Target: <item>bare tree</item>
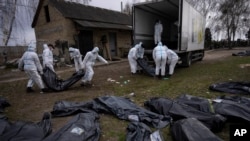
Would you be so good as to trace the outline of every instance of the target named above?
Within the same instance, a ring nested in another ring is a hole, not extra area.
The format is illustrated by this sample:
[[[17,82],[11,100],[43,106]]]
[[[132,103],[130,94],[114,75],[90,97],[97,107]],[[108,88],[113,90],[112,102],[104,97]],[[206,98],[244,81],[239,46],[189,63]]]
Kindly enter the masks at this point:
[[[187,0],[189,3],[203,15],[205,16],[206,22],[206,27],[212,27],[214,25],[213,20],[214,20],[212,15],[213,15],[214,10],[215,11],[217,11],[218,4],[217,3],[218,0]]]
[[[132,14],[132,4],[128,2],[127,1],[123,9],[122,8],[122,12],[130,15]]]
[[[1,16],[1,20],[3,20],[2,23],[3,23],[1,28],[2,30],[3,39],[2,39],[4,47],[5,45],[6,47],[8,43],[11,36],[11,35],[13,28],[13,24],[15,20],[16,6],[17,0],[12,1],[8,0],[10,1],[4,0],[2,0],[0,1],[1,3],[4,7],[4,9],[2,11],[3,14]]]
[[[227,39],[229,47],[229,48],[233,47],[231,45],[231,38],[234,42],[235,35],[239,25],[242,21],[241,18],[245,15],[249,15],[250,11],[249,10],[249,4],[248,0],[225,0],[220,3],[219,11],[220,13],[218,17],[218,18],[223,24],[227,34]]]
[[[14,0],[0,0],[1,8],[0,12],[1,12],[0,18],[1,20],[0,34],[2,37],[1,42],[2,40],[3,45],[7,46],[9,44],[10,40],[25,40],[24,37],[25,36],[19,36],[24,34],[28,24],[28,28],[30,28],[31,23],[33,19],[34,14],[38,3],[38,0],[24,0],[20,1]]]
[[[133,0],[132,3],[131,3],[127,1],[125,4],[124,8],[122,8],[122,12],[130,15],[132,14],[132,10],[133,4],[140,2],[140,0]],[[154,0],[145,0],[148,1],[156,1]]]
[[[36,11],[39,0],[0,0],[0,33],[1,41],[4,45],[8,45],[10,41],[15,39],[16,40],[18,39],[20,43],[21,40],[27,42],[25,38],[25,36],[19,36],[26,33],[28,28],[30,31],[30,26],[32,22],[34,15]],[[63,1],[68,1],[75,2],[83,4],[88,5],[91,0],[65,0]]]

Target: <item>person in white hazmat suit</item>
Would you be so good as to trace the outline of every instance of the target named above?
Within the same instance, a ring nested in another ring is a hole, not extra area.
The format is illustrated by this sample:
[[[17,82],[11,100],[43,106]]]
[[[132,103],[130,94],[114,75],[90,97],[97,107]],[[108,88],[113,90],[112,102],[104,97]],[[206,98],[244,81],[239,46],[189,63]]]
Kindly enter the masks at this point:
[[[128,56],[129,66],[130,64],[130,69],[132,74],[136,74],[137,70],[141,70],[140,69],[138,65],[136,60],[139,58],[143,58],[144,54],[144,48],[142,46],[142,42],[138,43],[140,44],[137,44],[129,50]]]
[[[83,77],[82,81],[81,86],[91,86],[92,84],[91,82],[94,74],[93,67],[95,63],[96,60],[98,60],[106,64],[108,64],[108,61],[103,58],[103,57],[98,54],[99,50],[99,48],[98,47],[94,47],[92,51],[87,52],[83,60],[83,67],[85,71],[85,75]]]
[[[155,64],[155,76],[159,78],[164,77],[165,77],[165,71],[167,59],[167,49],[165,45],[164,47],[160,41],[157,46],[153,49],[153,53],[152,54]],[[160,73],[161,71],[161,75]]]
[[[156,20],[156,22],[154,28],[154,38],[155,44],[159,44],[157,43],[161,42],[161,36],[163,31],[163,27],[160,20]]]
[[[44,85],[40,75],[39,76],[39,72],[42,76],[43,72],[43,69],[37,54],[36,51],[36,44],[37,43],[33,42],[29,44],[28,47],[27,51],[25,52],[19,61],[18,68],[20,69],[18,70],[25,71],[29,79],[27,85],[26,93],[27,91],[27,93],[34,92],[34,91],[32,88],[35,82],[41,90],[41,93],[46,92],[48,92],[48,90]]]
[[[137,60],[139,58],[143,58],[144,56],[144,47],[142,42],[141,42],[138,44],[139,46],[137,54]],[[137,72],[142,73],[142,69],[138,64],[137,67]]]
[[[42,56],[43,60],[43,68],[47,67],[51,70],[55,72],[53,64],[53,54],[52,52],[54,48],[52,44],[46,45],[48,44],[43,44],[43,48],[44,48]]]
[[[179,57],[174,51],[170,49],[166,46],[164,45],[167,50],[167,63],[169,66],[169,73],[167,77],[171,77],[173,75],[175,67],[178,61]]]
[[[74,63],[76,72],[77,72],[83,69],[82,55],[81,54],[79,50],[80,49],[72,48],[74,47],[69,47],[69,51],[71,59],[74,59]]]

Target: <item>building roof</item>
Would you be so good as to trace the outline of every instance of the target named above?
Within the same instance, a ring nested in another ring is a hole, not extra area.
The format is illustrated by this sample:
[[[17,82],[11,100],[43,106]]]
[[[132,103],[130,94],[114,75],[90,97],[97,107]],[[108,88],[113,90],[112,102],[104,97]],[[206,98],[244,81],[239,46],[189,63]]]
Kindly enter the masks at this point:
[[[123,30],[126,26],[131,28],[132,22],[132,18],[130,15],[119,12],[91,6],[84,5],[77,3],[71,2],[67,2],[60,0],[49,0],[49,5],[50,5],[54,7],[66,18],[72,19],[81,25],[88,25],[87,22],[94,27],[93,25],[98,23],[98,26],[104,25],[103,29],[104,28],[108,28],[106,27],[112,25],[116,25],[119,27],[123,25]],[[36,26],[37,19],[43,5],[44,0],[40,0],[38,6],[37,10],[32,23],[32,27]],[[83,24],[83,21],[85,21],[85,24]]]
[[[74,20],[75,22],[84,27],[100,28],[103,28],[116,29],[131,30],[132,28],[132,26],[130,25],[114,24],[112,23],[106,23],[100,22],[88,21],[78,20]]]

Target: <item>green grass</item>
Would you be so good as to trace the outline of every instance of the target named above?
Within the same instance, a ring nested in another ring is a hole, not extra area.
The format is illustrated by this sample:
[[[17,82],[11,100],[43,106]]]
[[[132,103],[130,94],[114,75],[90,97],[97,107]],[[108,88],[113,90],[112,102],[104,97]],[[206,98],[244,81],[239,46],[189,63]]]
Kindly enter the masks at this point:
[[[234,81],[249,81],[250,75],[250,67],[242,68],[239,67],[240,64],[250,64],[250,57],[234,57],[233,56],[220,60],[209,62],[195,62],[188,68],[177,67],[173,76],[167,80],[159,80],[143,75],[132,76],[128,73],[129,69],[127,66],[125,70],[119,70],[119,65],[116,70],[112,71],[112,76],[121,83],[119,84],[107,82],[108,76],[100,78],[101,74],[95,73],[94,81],[97,82],[95,87],[90,89],[84,89],[76,85],[72,88],[66,91],[44,95],[38,94],[28,95],[24,92],[27,80],[22,80],[15,82],[0,84],[0,96],[2,96],[9,100],[12,106],[6,109],[6,114],[10,120],[20,120],[24,119],[30,121],[39,121],[43,113],[44,112],[52,110],[54,102],[59,100],[78,101],[88,101],[93,99],[93,98],[105,95],[126,96],[133,92],[136,96],[130,97],[138,106],[143,106],[144,102],[153,97],[160,97],[175,98],[180,95],[187,94],[207,98],[215,98],[226,94],[224,93],[215,92],[208,89],[211,84],[219,82]],[[126,129],[129,122],[120,120],[113,116],[102,114],[100,116],[100,124],[102,132],[100,141],[124,141],[126,138]],[[224,140],[229,140],[229,128],[227,124],[221,133],[216,134]],[[68,122],[68,118],[58,120],[54,119],[55,128],[58,129]],[[165,140],[171,141],[172,139],[169,131],[169,127],[166,127],[161,130]],[[59,75],[64,79],[73,72],[66,72]],[[118,77],[122,75],[124,77]]]
[[[211,84],[219,82],[236,81],[249,81],[250,75],[250,67],[246,68],[239,68],[240,64],[250,64],[249,57],[229,57],[229,58],[210,63],[206,63],[200,62],[194,63],[191,67],[187,68],[176,68],[175,74],[171,79],[165,80],[155,80],[152,78],[139,75],[139,76],[131,78],[131,83],[121,88],[116,86],[113,91],[118,95],[122,95],[125,93],[129,93],[134,92],[136,96],[132,98],[134,102],[143,107],[143,103],[150,98],[155,97],[161,97],[174,98],[182,94],[188,94],[201,97],[208,98],[215,98],[222,95],[226,94],[212,91],[208,89]],[[220,133],[216,134],[224,140],[229,140],[229,129],[227,124],[224,130]],[[169,131],[168,127],[165,129],[163,129],[164,138],[168,140],[172,140]]]

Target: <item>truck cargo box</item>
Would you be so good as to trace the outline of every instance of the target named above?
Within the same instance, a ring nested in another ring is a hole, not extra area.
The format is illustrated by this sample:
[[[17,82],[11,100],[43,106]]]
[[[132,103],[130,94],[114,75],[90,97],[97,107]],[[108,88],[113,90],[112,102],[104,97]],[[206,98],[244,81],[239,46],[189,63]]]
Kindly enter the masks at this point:
[[[142,41],[145,47],[145,54],[148,54],[148,56],[151,56],[153,48],[156,46],[154,42],[154,26],[156,20],[160,20],[163,26],[162,43],[167,46],[178,54],[183,65],[190,66],[192,61],[197,60],[201,60],[204,56],[204,44],[205,22],[205,17],[201,14],[188,3],[184,0],[163,0],[158,2],[148,2],[138,3],[133,5],[133,40],[135,44]]]

